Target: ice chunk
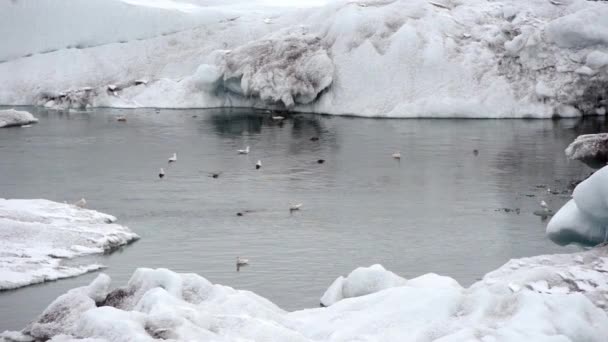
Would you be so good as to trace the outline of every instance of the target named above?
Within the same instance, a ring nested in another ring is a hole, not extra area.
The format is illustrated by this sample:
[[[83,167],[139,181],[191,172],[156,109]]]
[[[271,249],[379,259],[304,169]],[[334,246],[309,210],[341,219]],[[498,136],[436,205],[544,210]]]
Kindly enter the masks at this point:
[[[411,279],[407,281],[407,286],[413,287],[428,288],[442,288],[463,289],[458,282],[452,278],[438,275],[434,273],[429,273],[418,277]]]
[[[587,55],[585,64],[590,68],[596,70],[600,69],[604,67],[608,66],[608,53],[604,53],[596,50],[597,51],[593,51]]]
[[[346,278],[340,277],[335,280],[325,293],[321,299],[322,306],[328,306],[332,305],[337,301],[342,299],[362,296],[377,292],[389,288],[406,285],[407,280],[385,269],[381,265],[377,264],[367,268],[360,267],[352,271]]]
[[[139,237],[126,227],[113,223],[117,219],[112,216],[66,204],[43,200],[13,200],[0,199],[0,290],[10,289],[51,280],[79,275],[103,267],[96,264],[78,265],[74,263],[64,264],[65,260],[92,253],[102,253],[135,240]]]
[[[590,134],[578,136],[566,149],[565,153],[568,158],[572,160],[579,160],[593,168],[598,169],[604,166],[608,163],[608,133],[601,133],[599,134]]]
[[[19,126],[27,125],[38,122],[38,119],[36,118],[30,113],[26,111],[19,111],[12,109],[7,110],[0,110],[0,128],[4,127]]]
[[[223,70],[223,77],[227,89],[245,97],[258,97],[267,104],[281,104],[288,108],[292,108],[296,103],[307,104],[315,100],[320,92],[329,87],[333,79],[334,67],[332,62],[323,46],[320,38],[306,33],[296,32],[277,37],[271,37],[250,43],[224,54],[220,64]]]
[[[573,192],[573,198],[576,203],[578,208],[586,214],[602,221],[608,228],[608,168],[606,166],[596,172],[588,178],[576,186]]]

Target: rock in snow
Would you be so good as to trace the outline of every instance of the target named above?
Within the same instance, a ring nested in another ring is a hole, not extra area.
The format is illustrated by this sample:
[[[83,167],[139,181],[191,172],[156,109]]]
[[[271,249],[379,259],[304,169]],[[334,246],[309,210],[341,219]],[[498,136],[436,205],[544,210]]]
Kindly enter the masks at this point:
[[[30,113],[26,111],[19,111],[12,109],[7,110],[0,110],[0,128],[7,127],[28,125],[34,123],[38,122],[38,119],[36,118]]]
[[[608,167],[604,167],[576,186],[573,193],[573,198],[564,205],[552,218],[547,226],[547,234],[550,239],[559,244],[575,243],[585,245],[594,245],[608,241]]]
[[[556,4],[550,1],[484,0],[451,1],[405,0],[329,1],[327,5],[315,8],[270,8],[251,5],[198,0],[199,6],[178,1],[159,0],[152,2],[129,0],[91,0],[91,7],[65,0],[22,0],[0,4],[0,32],[11,32],[10,41],[0,46],[0,56],[6,61],[0,64],[0,104],[35,104],[53,106],[166,107],[176,108],[229,106],[284,107],[296,111],[369,116],[411,117],[532,117],[575,116],[605,113],[608,102],[608,4],[602,1],[564,0]],[[89,96],[56,103],[47,96],[83,87],[93,86]],[[41,36],[31,32],[39,27],[30,25],[40,15],[40,23],[52,23]],[[106,84],[121,84],[120,92],[107,92]],[[143,77],[150,81],[144,86],[132,82]],[[264,18],[272,18],[272,25],[265,24]],[[87,27],[81,30],[66,29],[72,27]],[[122,13],[116,18],[108,13]]]
[[[513,260],[468,288],[462,288],[452,279],[431,274],[407,281],[377,265],[355,270],[347,278],[348,286],[361,295],[336,301],[329,307],[286,312],[254,293],[214,284],[195,274],[180,274],[164,269],[137,269],[128,283],[111,291],[109,277],[102,274],[88,286],[74,289],[59,297],[32,323],[21,332],[6,332],[1,335],[8,341],[31,339],[61,341],[92,339],[96,341],[151,341],[161,339],[187,341],[432,341],[452,342],[473,341],[577,341],[604,342],[608,332],[608,317],[605,304],[608,293],[608,249],[604,247],[576,254],[543,256]]]
[[[608,133],[602,133],[598,134],[590,134],[578,136],[566,149],[565,153],[568,158],[572,160],[579,160],[591,167],[595,169],[598,169],[605,166],[608,162]]]
[[[96,264],[80,265],[65,265],[63,261],[80,256],[107,251],[135,240],[139,237],[127,228],[114,223],[115,217],[67,204],[63,204],[45,200],[34,200],[0,199],[0,290],[12,289],[46,281],[75,276],[104,267]]]

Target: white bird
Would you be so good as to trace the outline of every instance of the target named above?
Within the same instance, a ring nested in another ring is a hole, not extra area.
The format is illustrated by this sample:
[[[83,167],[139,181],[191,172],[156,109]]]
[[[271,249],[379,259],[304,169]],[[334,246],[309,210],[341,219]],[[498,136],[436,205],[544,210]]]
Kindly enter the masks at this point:
[[[249,262],[249,260],[244,258],[242,258],[239,256],[237,256],[236,260],[236,264],[238,268],[240,266],[247,265]]]
[[[393,152],[392,157],[395,159],[401,159],[401,153],[398,151],[394,153]]]
[[[549,209],[547,204],[543,199],[540,203],[541,207],[546,211],[549,211]]]
[[[246,146],[246,147],[247,148],[238,150],[238,153],[241,154],[249,154],[250,150],[250,146]]]
[[[165,175],[164,169],[162,168],[160,168],[159,174],[159,178],[160,178],[162,179]]]
[[[258,160],[256,164],[256,170],[261,168],[262,167],[262,163],[261,160]]]
[[[78,207],[83,208],[85,207],[87,202],[86,201],[84,198],[81,198],[81,199],[73,204],[73,205]]]
[[[285,119],[285,117],[281,116],[272,116],[272,119],[276,121],[280,121]]]
[[[173,155],[174,156],[172,156],[168,159],[168,163],[176,162],[177,160],[177,156],[175,152]]]
[[[271,24],[272,23],[272,19],[270,18],[265,18],[264,17],[263,22],[267,24]]]
[[[289,208],[290,212],[293,211],[301,210],[299,209],[301,208],[303,204],[301,203],[297,203],[299,204],[291,204]]]

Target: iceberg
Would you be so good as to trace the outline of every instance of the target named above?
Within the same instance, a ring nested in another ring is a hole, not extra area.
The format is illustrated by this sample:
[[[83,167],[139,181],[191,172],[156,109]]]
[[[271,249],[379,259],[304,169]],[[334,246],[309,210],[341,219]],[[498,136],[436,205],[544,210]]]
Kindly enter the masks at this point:
[[[114,223],[115,217],[92,210],[85,209],[72,205],[43,200],[0,199],[0,290],[12,289],[37,283],[75,276],[102,268],[102,265],[94,264],[79,265],[71,260],[84,255],[106,252],[136,240],[138,236],[126,227]]]
[[[163,339],[182,341],[356,341],[580,341],[603,342],[608,334],[608,248],[602,247],[579,253],[541,256],[512,260],[468,288],[463,288],[450,278],[429,274],[407,281],[379,265],[355,270],[347,278],[338,278],[342,284],[354,291],[350,297],[337,300],[331,306],[287,312],[254,293],[211,283],[200,275],[179,273],[164,269],[138,268],[126,285],[112,289],[110,277],[100,274],[90,285],[70,290],[50,304],[37,319],[20,331],[6,331],[0,335],[5,341],[34,340],[71,341],[86,339],[98,341],[149,341]]]
[[[571,199],[554,215],[548,224],[546,231],[549,238],[555,242],[562,245],[573,243],[591,246],[607,242],[608,238],[608,167],[605,166],[576,186]]]
[[[601,133],[597,134],[588,134],[579,136],[566,148],[565,153],[568,159],[581,161],[590,167],[596,169],[603,167],[608,163],[608,133]]]
[[[0,31],[13,33],[10,42],[0,47],[0,80],[0,104],[20,105],[44,105],[50,108],[98,106],[127,108],[148,107],[192,108],[211,107],[253,107],[319,113],[390,117],[542,118],[605,114],[608,102],[608,4],[600,1],[570,0],[557,1],[473,0],[394,0],[329,1],[325,6],[308,8],[272,7],[259,3],[203,1],[91,1],[94,11],[64,0],[50,1],[21,0],[0,4]],[[31,34],[38,26],[29,25],[33,16],[44,16],[44,35]],[[92,87],[89,95],[68,101],[62,97],[84,87]],[[65,27],[79,27],[83,29],[69,31]],[[122,13],[118,18],[107,13]],[[148,83],[135,82],[143,77]]]
[[[0,110],[0,128],[6,127],[21,126],[27,125],[38,122],[38,119],[36,118],[30,113],[26,111],[19,111],[12,109],[7,110]]]

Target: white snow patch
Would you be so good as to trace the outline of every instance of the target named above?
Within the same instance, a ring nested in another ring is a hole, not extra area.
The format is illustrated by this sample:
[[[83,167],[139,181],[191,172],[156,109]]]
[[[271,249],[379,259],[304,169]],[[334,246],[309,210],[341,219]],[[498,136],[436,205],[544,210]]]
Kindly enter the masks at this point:
[[[0,290],[12,289],[37,283],[78,275],[104,267],[96,264],[78,265],[66,264],[67,259],[72,259],[84,255],[103,252],[128,243],[139,237],[127,228],[114,223],[116,217],[67,204],[63,204],[46,200],[36,200],[0,199]]]
[[[19,111],[12,109],[7,110],[0,110],[0,128],[7,127],[18,126],[22,126],[27,125],[38,122],[38,119],[36,118],[30,113],[26,111]]]

